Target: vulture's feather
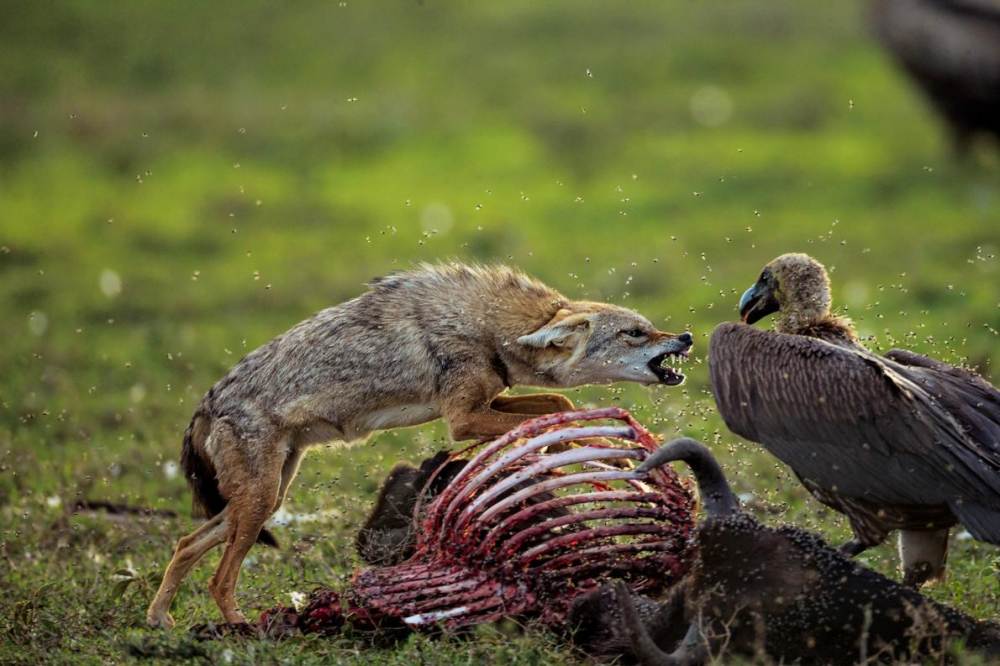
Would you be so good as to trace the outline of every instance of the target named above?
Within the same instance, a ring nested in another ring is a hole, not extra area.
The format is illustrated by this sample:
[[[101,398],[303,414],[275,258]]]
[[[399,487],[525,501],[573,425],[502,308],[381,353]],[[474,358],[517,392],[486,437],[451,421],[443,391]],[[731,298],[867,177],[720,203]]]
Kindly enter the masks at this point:
[[[977,132],[986,132],[1000,138],[1000,0],[872,0],[872,20],[877,36],[950,124],[955,136],[957,149],[964,150],[968,137]]]
[[[1000,391],[971,373],[910,352],[894,350],[883,358],[858,346],[843,346],[810,337],[759,330],[747,325],[726,323],[717,327],[711,338],[709,362],[713,394],[727,426],[737,434],[763,444],[805,481],[848,499],[857,499],[873,505],[908,506],[947,506],[976,538],[1000,545]]]

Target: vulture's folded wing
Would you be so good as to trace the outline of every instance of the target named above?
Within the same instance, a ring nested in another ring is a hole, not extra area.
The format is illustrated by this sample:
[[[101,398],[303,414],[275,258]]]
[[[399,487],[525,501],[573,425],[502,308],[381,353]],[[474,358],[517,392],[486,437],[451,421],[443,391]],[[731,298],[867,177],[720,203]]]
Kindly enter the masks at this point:
[[[842,347],[813,338],[770,332],[739,324],[721,324],[712,335],[709,361],[713,395],[728,427],[741,436],[761,443],[803,477],[844,495],[890,504],[949,504],[957,514],[956,504],[965,502],[990,512],[1000,512],[1000,458],[986,445],[970,438],[958,419],[896,363],[862,350]],[[996,539],[1000,539],[1000,523],[996,524]]]
[[[921,387],[957,420],[971,441],[980,447],[980,455],[1000,465],[1000,391],[976,373],[907,350],[893,349],[886,353],[886,358],[902,367],[894,368]]]
[[[961,103],[990,106],[997,104],[1000,81],[1000,0],[952,0],[948,2],[933,2],[915,3],[901,0],[880,3],[873,15],[877,34],[917,80],[932,96],[947,99],[952,104]]]

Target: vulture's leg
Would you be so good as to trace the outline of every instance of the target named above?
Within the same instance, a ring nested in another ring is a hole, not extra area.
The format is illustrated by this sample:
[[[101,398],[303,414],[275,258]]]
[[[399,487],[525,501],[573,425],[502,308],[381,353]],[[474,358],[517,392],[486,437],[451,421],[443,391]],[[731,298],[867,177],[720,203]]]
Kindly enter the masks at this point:
[[[903,581],[904,585],[918,588],[925,583],[934,580],[944,579],[950,528],[945,528],[939,530],[929,531],[901,530],[898,538],[899,552],[904,576]]]
[[[851,539],[840,546],[839,551],[848,557],[852,558],[862,553],[870,547],[858,539]]]
[[[888,535],[887,531],[869,521],[864,521],[847,514],[853,532],[854,538],[840,546],[839,550],[843,554],[852,558],[871,548],[879,545],[884,542]]]

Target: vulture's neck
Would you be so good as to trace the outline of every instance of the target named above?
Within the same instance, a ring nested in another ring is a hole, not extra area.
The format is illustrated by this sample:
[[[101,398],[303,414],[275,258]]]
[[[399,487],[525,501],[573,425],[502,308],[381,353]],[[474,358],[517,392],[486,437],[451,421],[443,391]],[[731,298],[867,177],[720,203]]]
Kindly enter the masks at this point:
[[[795,313],[789,313],[778,320],[776,328],[781,333],[800,335],[817,338],[833,343],[858,344],[858,339],[852,321],[846,317],[837,316],[828,312],[818,317],[808,317],[795,316]]]

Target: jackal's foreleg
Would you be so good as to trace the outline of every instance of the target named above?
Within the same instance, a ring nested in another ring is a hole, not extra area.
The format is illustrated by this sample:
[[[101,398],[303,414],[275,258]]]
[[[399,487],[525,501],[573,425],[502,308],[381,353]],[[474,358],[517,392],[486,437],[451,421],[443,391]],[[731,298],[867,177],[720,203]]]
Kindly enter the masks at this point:
[[[497,396],[491,403],[491,407],[499,411],[531,415],[533,416],[566,411],[571,411],[575,409],[574,403],[570,399],[563,395],[555,393],[537,393],[519,396]],[[570,449],[578,443],[570,441],[551,445],[544,450],[549,453],[557,453]],[[610,444],[605,440],[597,440],[604,444]]]
[[[525,421],[538,415],[533,414],[504,412],[485,406],[474,410],[453,415],[447,419],[452,438],[457,441],[473,439],[493,439],[515,428]]]
[[[555,393],[536,393],[527,395],[511,396],[498,396],[491,402],[491,407],[499,411],[535,415],[540,415],[571,410],[575,409],[573,402],[565,396]],[[562,442],[551,446],[545,450],[551,453],[557,453],[573,447],[573,442]]]
[[[556,412],[569,411],[575,408],[573,402],[565,396],[555,393],[538,393],[525,395],[511,396],[504,395],[495,397],[490,404],[491,408],[501,412],[516,413],[530,415],[542,415]]]

